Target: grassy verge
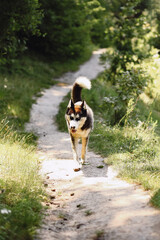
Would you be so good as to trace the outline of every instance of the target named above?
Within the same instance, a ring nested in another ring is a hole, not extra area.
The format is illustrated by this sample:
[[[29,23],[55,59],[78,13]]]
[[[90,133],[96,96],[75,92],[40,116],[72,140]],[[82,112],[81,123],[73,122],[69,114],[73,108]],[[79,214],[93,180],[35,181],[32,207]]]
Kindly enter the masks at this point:
[[[9,124],[14,126],[17,129],[24,130],[24,123],[29,120],[29,114],[31,106],[35,102],[35,98],[39,95],[42,89],[47,88],[55,83],[54,79],[64,73],[64,72],[77,70],[79,65],[90,57],[92,48],[90,48],[84,57],[76,61],[71,60],[67,62],[63,63],[57,62],[48,62],[44,61],[32,56],[28,55],[19,59],[14,62],[13,66],[0,72],[0,114],[3,119],[6,117],[9,121]]]
[[[151,196],[151,204],[160,208],[160,152],[159,145],[160,141],[159,137],[160,121],[160,115],[157,108],[159,102],[157,103],[159,97],[156,93],[156,98],[151,97],[157,92],[158,85],[156,85],[157,77],[145,91],[140,98],[136,106],[129,106],[134,109],[128,109],[128,113],[125,117],[125,123],[123,127],[119,125],[110,125],[112,112],[112,108],[107,105],[103,97],[112,96],[117,96],[113,86],[108,82],[104,81],[103,74],[101,74],[97,79],[92,81],[92,88],[89,93],[85,89],[83,97],[92,108],[95,115],[95,123],[94,130],[91,135],[89,144],[89,148],[100,154],[104,157],[106,164],[112,164],[118,171],[120,177],[134,183],[141,184],[145,190],[150,190]],[[63,119],[66,106],[67,106],[69,95],[68,95],[61,104],[57,119]],[[59,128],[60,130],[65,131],[64,124],[66,123],[61,121]],[[146,97],[149,101],[144,101]],[[148,93],[150,89],[150,95]],[[158,65],[156,69],[158,70]],[[154,72],[155,74],[155,67]]]
[[[31,239],[34,234],[36,229],[39,225],[41,219],[41,215],[42,207],[41,202],[45,193],[42,185],[42,181],[38,173],[38,159],[35,153],[35,148],[30,145],[26,144],[26,137],[21,138],[6,125],[3,120],[0,125],[1,136],[0,145],[1,158],[0,159],[0,226],[0,239]]]
[[[66,63],[51,62],[49,63],[29,55],[15,61],[12,67],[8,69],[4,69],[0,73],[0,150],[1,154],[0,161],[0,240],[12,239],[21,240],[28,240],[34,238],[35,230],[40,224],[43,212],[43,208],[41,203],[45,197],[45,192],[42,180],[38,173],[39,167],[39,162],[36,153],[36,137],[32,134],[25,133],[24,125],[29,119],[29,115],[30,109],[37,96],[39,96],[41,90],[55,84],[55,78],[67,71],[77,69],[79,64],[88,59],[91,54],[91,48],[83,58],[76,61],[69,61]]]

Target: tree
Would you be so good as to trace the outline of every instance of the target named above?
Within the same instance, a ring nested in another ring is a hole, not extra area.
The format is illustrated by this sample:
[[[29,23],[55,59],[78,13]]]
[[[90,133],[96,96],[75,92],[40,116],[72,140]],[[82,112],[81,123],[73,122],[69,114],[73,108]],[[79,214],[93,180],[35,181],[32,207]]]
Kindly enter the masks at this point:
[[[111,81],[116,92],[116,96],[113,101],[112,96],[105,99],[108,105],[111,102],[114,108],[114,123],[117,123],[126,113],[129,101],[132,98],[136,99],[140,94],[144,88],[146,83],[148,79],[144,72],[139,68],[138,70],[135,66],[135,64],[139,64],[148,54],[149,51],[145,35],[152,29],[148,20],[147,10],[149,1],[143,0],[107,0],[106,10],[107,12],[107,19],[108,19],[106,27],[106,38],[110,45],[113,49],[111,54],[107,54],[104,58],[105,62],[109,55],[110,63],[110,68],[106,72],[105,80]],[[141,41],[141,48],[140,44]]]
[[[110,72],[113,83],[115,84],[115,75],[123,71],[129,70],[128,67],[129,63],[137,63],[146,56],[146,51],[142,51],[138,47],[139,39],[143,39],[145,45],[145,40],[144,35],[150,30],[150,26],[147,21],[147,16],[145,12],[147,8],[147,1],[141,0],[122,0],[120,1],[114,0],[112,1],[108,1],[108,14],[109,14],[106,31],[106,37],[111,46],[113,45],[114,51],[111,57],[111,65]]]
[[[40,0],[41,7],[44,11],[44,17],[40,26],[39,25],[42,36],[38,37],[31,37],[29,43],[29,47],[34,50],[38,51],[53,58],[66,60],[68,58],[77,58],[83,54],[90,43],[90,30],[92,26],[93,18],[93,12],[100,7],[98,0],[65,0],[61,1],[57,0]]]
[[[12,59],[20,52],[24,50],[26,46],[26,37],[29,33],[36,34],[38,33],[37,25],[40,23],[42,16],[42,11],[39,10],[39,5],[38,0],[12,0],[4,1],[6,0],[1,0],[0,3],[0,21],[1,25],[0,44],[0,64],[4,64],[9,62]]]
[[[152,0],[150,6],[151,4],[151,8],[154,15],[156,28],[157,32],[156,30],[156,36],[154,36],[151,42],[153,45],[155,47],[159,49],[160,49],[160,7],[159,0]]]

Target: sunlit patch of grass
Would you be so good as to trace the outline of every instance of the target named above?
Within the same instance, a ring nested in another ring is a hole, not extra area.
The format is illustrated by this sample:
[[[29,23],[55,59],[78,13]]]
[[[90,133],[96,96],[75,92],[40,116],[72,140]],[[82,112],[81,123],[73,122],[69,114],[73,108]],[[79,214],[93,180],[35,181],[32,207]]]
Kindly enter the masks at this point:
[[[1,154],[0,161],[0,224],[0,233],[1,239],[16,239],[20,240],[27,239],[33,239],[36,229],[39,225],[42,217],[42,207],[41,202],[45,193],[42,184],[42,180],[38,172],[39,168],[38,159],[35,152],[35,148],[33,146],[29,146],[26,142],[26,137],[18,137],[16,133],[8,126],[6,121],[2,121],[0,125],[0,150]]]
[[[159,190],[160,177],[159,172],[160,174],[160,162],[159,158],[160,154],[159,147],[159,138],[154,134],[153,129],[145,129],[141,126],[142,127],[126,128],[123,129],[123,134],[127,137],[130,135],[134,136],[137,140],[137,144],[130,139],[132,147],[132,151],[119,152],[113,154],[109,154],[105,160],[106,163],[110,164],[114,164],[119,171],[119,175],[127,180],[131,179],[136,182],[142,184],[146,190],[152,190],[152,192]],[[121,139],[119,139],[119,140],[121,144]]]
[[[24,58],[16,61],[10,70],[11,72],[6,71],[0,74],[0,109],[1,119],[5,117],[9,118],[9,124],[14,126],[15,130],[16,129],[24,130],[24,123],[29,120],[29,112],[32,105],[34,101],[33,97],[44,88],[48,87],[56,82],[53,81],[53,76],[54,72],[53,69],[46,64],[37,60],[30,59],[28,56]]]
[[[33,182],[35,184],[38,178],[37,173],[38,160],[36,157],[34,149],[30,147],[26,147],[17,142],[11,144],[10,142],[6,142],[4,143],[0,143],[0,150],[1,154],[0,163],[1,167],[0,172],[0,178],[7,182],[10,181],[15,181],[15,182],[20,184],[22,188],[23,187],[26,188],[30,188],[33,186]]]
[[[143,93],[140,95],[140,97],[145,104],[150,105],[152,104],[154,100],[150,98],[147,94]]]

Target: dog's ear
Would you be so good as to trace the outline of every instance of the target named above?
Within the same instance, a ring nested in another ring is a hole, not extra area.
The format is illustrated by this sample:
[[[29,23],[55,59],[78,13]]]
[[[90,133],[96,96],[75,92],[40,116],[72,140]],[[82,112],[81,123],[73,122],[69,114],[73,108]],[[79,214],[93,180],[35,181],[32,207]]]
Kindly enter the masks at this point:
[[[69,114],[74,113],[75,109],[74,111],[74,104],[72,100],[70,100],[68,104],[66,114]]]
[[[72,100],[70,98],[70,100],[68,104],[67,108],[71,108],[74,109],[74,104]]]
[[[70,102],[71,100],[71,107],[74,111],[74,104],[71,98]]]
[[[86,109],[86,103],[83,99],[83,101],[81,105],[81,109],[87,110]]]

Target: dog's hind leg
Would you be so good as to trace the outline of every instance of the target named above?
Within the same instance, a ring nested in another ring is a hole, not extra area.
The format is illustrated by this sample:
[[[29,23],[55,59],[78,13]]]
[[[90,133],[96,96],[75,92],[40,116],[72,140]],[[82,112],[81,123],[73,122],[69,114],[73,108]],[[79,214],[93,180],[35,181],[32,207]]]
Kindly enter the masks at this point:
[[[85,162],[86,157],[86,153],[88,141],[88,137],[82,137],[82,145],[81,158],[81,163],[84,164]]]

